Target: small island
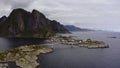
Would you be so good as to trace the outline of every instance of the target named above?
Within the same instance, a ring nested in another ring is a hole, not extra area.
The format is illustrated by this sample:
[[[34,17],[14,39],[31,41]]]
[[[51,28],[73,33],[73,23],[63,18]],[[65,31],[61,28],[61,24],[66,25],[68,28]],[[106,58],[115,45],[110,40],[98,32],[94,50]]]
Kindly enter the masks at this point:
[[[51,20],[49,19],[42,13],[37,10],[34,9],[32,12],[27,11],[21,8],[17,8],[12,11],[8,17],[6,16],[1,17],[0,20],[0,27],[1,27],[0,31],[0,35],[1,37],[16,38],[22,38],[20,37],[27,38],[32,38],[30,37],[39,38],[43,38],[48,39],[44,42],[49,44],[49,43],[53,44],[56,43],[66,45],[70,45],[72,49],[73,46],[75,46],[89,48],[89,49],[96,48],[108,48],[109,46],[108,44],[103,41],[98,41],[90,39],[83,40],[81,39],[75,39],[70,36],[55,36],[56,34],[67,33],[71,33],[69,29],[67,29],[66,28],[66,26],[65,26],[59,22],[55,20]],[[5,51],[0,51],[0,62],[15,62],[17,66],[19,66],[21,68],[35,68],[39,65],[41,65],[37,62],[38,56],[38,55],[52,52],[54,48],[53,46],[50,48],[46,48],[45,46],[37,45],[22,45],[24,46],[17,47],[17,48]],[[86,31],[92,31],[94,30],[84,29],[75,28],[77,29],[72,29],[72,31],[74,30],[79,31],[77,30]],[[109,37],[112,38],[117,38],[115,37]],[[0,66],[0,68],[4,68],[2,67]],[[72,27],[76,28],[73,26],[72,26]],[[67,27],[68,28],[68,25]]]
[[[37,57],[38,55],[44,53],[42,54],[52,52],[52,49],[51,48],[47,48],[43,46],[39,45],[28,45],[30,46],[27,45],[25,46],[21,46],[11,50],[3,51],[0,52],[0,62],[15,62],[17,66],[19,66],[21,68],[36,68],[39,64],[36,60],[39,58]]]
[[[56,36],[51,38],[47,40],[46,39],[46,43],[51,43],[52,44],[57,43],[67,45],[71,45],[71,47],[76,46],[90,48],[109,48],[109,45],[106,43],[102,41],[96,41],[89,39],[83,40],[79,39],[81,40],[75,39],[74,39],[70,36],[66,37],[68,36]]]

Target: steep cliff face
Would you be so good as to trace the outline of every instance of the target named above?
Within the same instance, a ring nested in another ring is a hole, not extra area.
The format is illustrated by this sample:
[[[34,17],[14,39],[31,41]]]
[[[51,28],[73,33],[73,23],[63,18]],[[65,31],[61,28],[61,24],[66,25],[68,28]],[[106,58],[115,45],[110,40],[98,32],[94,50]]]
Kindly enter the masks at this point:
[[[2,23],[3,25],[6,20],[8,18],[6,16],[2,16],[0,19],[0,26]]]
[[[13,10],[9,17],[8,16],[7,22],[9,25],[8,30],[10,33],[11,34],[15,35],[24,31],[25,27],[25,22],[27,22],[26,19],[27,21],[27,17],[29,17],[29,13],[24,10],[20,9],[16,9],[14,10]]]
[[[69,32],[68,30],[63,27],[60,23],[54,20],[52,21],[46,18],[45,15],[40,12],[36,10],[34,10],[31,12],[29,12],[23,9],[19,8],[20,9],[15,9],[12,11],[8,17],[9,18],[5,17],[7,18],[3,21],[5,22],[1,22],[4,23],[0,25],[1,27],[0,32],[0,36],[4,36],[17,37],[48,37],[55,34],[56,33],[65,33]]]
[[[57,33],[57,32],[62,33],[66,32],[65,31],[65,29],[63,25],[62,25],[58,22],[54,20],[52,21],[51,22],[52,30]]]

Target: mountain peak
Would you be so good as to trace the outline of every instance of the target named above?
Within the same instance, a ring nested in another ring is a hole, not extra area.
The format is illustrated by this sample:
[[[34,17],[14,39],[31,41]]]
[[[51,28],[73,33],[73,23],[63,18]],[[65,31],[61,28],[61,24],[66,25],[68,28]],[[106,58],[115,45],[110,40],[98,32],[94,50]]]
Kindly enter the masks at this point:
[[[39,11],[35,9],[34,10],[33,8],[32,13],[34,12],[38,12],[39,14]]]
[[[18,9],[13,9],[13,11],[25,11],[25,10],[21,8],[16,8]]]
[[[5,36],[20,37],[47,37],[52,35],[56,33],[64,33],[69,32],[68,30],[63,27],[63,25],[62,25],[58,22],[54,20],[52,21],[45,17],[45,15],[37,10],[34,9],[32,12],[27,11],[21,8],[17,8],[19,9],[15,9],[13,10],[5,21],[4,24],[0,25],[1,29],[0,30],[0,34],[1,32],[0,36],[4,36],[5,34]]]
[[[3,24],[7,18],[6,16],[2,16],[0,19],[0,24]]]
[[[33,9],[32,14],[35,15],[42,17],[45,17],[45,15],[37,10],[35,9]]]
[[[21,8],[16,8],[18,9],[12,9],[14,10],[10,13],[16,13],[25,12],[27,11]]]

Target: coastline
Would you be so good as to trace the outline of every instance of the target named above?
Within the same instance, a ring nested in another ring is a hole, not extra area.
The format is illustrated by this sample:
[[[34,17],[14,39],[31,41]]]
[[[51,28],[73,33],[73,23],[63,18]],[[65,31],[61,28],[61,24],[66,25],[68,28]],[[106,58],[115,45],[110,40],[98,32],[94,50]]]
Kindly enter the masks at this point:
[[[100,48],[109,48],[109,44],[105,43],[107,42],[101,41],[100,41],[89,39],[84,40],[80,39],[75,39],[70,36],[56,36],[54,37],[49,39],[44,42],[52,44],[57,43],[65,45],[70,45],[72,49],[73,45],[74,46],[84,47],[89,49]]]
[[[42,46],[31,45],[29,46],[21,46],[16,48],[12,50],[4,51],[2,52],[1,50],[0,55],[1,55],[0,58],[0,62],[7,62],[11,61],[17,63],[15,64],[21,68],[35,68],[39,65],[41,64],[37,62],[38,56],[38,55],[52,52],[52,49],[51,48],[47,48]]]
[[[40,60],[39,60],[41,57],[40,58],[41,54],[47,54],[53,52],[53,48],[55,47],[47,48],[45,46],[37,45],[31,45],[27,46],[29,45],[23,45],[25,46],[21,46],[11,50],[3,51],[0,52],[1,56],[0,57],[0,62],[6,62],[13,61],[17,64],[16,65],[22,68],[31,68],[31,67],[33,68],[40,67]],[[74,39],[71,37],[61,36],[58,36],[51,38],[45,41],[47,42],[44,42],[49,44],[50,43],[54,44],[55,43],[59,43],[64,45],[68,45],[72,47],[70,48],[73,48],[73,46],[84,47],[89,49],[104,48],[108,48],[109,46],[109,45],[102,41],[94,41],[90,39],[82,40]]]

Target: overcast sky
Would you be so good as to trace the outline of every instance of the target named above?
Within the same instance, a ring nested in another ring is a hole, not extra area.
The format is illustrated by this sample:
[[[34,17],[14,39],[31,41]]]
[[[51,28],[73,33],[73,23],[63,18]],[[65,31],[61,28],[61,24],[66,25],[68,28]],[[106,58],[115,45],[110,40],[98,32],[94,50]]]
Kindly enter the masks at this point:
[[[45,14],[48,18],[53,20],[54,19],[62,23],[63,24],[71,25],[75,25],[79,27],[85,28],[100,29],[105,30],[120,31],[120,0],[0,0],[0,16],[7,15],[13,10],[11,9],[19,8],[23,8],[29,11],[32,11],[32,9],[36,9]]]

